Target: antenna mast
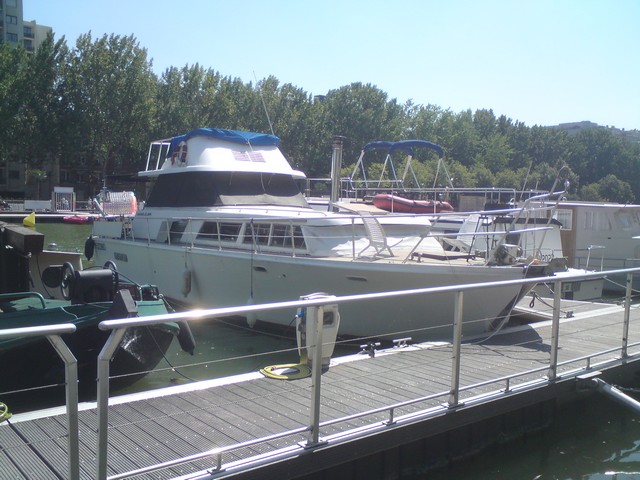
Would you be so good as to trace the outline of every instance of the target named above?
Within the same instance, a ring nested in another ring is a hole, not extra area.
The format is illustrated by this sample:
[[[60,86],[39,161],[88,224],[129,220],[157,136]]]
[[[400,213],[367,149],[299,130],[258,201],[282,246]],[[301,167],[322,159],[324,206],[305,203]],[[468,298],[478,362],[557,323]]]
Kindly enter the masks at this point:
[[[268,112],[264,98],[262,93],[262,89],[260,87],[259,92],[259,93],[265,114],[267,118],[271,132],[272,135],[275,135],[271,121]],[[256,86],[258,86],[258,80],[254,70],[253,72],[256,83]]]

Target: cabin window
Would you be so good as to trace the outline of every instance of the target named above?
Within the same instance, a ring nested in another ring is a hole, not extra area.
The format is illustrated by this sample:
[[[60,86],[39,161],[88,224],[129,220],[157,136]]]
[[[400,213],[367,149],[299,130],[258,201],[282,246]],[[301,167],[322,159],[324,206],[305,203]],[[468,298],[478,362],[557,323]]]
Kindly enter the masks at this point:
[[[217,240],[218,234],[217,222],[204,222],[197,236],[197,240]]]
[[[557,220],[561,223],[561,230],[572,230],[572,223],[573,211],[569,209],[558,209],[554,217]]]
[[[205,172],[201,171],[159,175],[152,188],[146,203],[147,207],[208,207],[222,205],[280,205],[302,207],[309,207],[293,178],[287,175],[247,172]]]
[[[591,211],[587,211],[585,214],[585,230],[610,230],[613,229],[605,212]]]
[[[196,238],[197,240],[208,241],[215,241],[236,242],[241,232],[242,224],[240,223],[230,223],[210,221],[205,221],[199,231]]]
[[[519,245],[520,243],[520,234],[518,233],[510,233],[508,234],[507,234],[505,239],[505,243],[513,245]]]
[[[242,224],[236,223],[225,223],[221,222],[219,226],[219,235],[221,241],[227,241],[236,242],[239,236]]]
[[[290,235],[288,225],[274,225],[273,237],[272,241],[272,245],[281,246],[285,246],[285,239]]]
[[[306,248],[305,240],[300,226],[296,226],[294,227],[293,236],[294,246],[297,248]]]
[[[258,224],[252,223],[247,226],[244,238],[244,243],[264,245],[268,245],[269,241],[271,228],[271,224]]]
[[[590,230],[596,229],[595,228],[595,224],[596,222],[595,217],[595,213],[593,212],[585,212],[585,229]]]
[[[170,242],[175,243],[179,242],[189,222],[186,218],[181,220],[175,221],[171,223],[170,232]]]
[[[301,228],[298,226],[293,226],[293,236],[291,225],[285,224],[266,224],[255,223],[248,224],[245,233],[243,242],[247,244],[270,245],[268,246],[291,248],[292,244],[296,248],[305,248],[305,243]]]
[[[622,228],[627,229],[635,227],[638,225],[638,219],[635,213],[629,213],[625,212],[617,215],[619,224]]]
[[[293,242],[294,248],[304,248],[306,247],[303,234],[300,226],[296,226],[281,224],[277,224],[273,226],[273,229],[271,245],[287,247],[291,247]],[[292,227],[293,229],[293,235],[292,232]]]

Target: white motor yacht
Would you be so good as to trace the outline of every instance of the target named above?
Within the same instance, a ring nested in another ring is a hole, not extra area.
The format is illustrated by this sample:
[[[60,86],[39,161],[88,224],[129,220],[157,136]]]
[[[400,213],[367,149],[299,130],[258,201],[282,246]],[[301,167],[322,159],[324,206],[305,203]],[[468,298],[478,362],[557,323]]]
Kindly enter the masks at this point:
[[[318,292],[342,295],[519,279],[528,273],[527,264],[498,264],[461,253],[445,252],[437,239],[429,235],[430,223],[425,215],[374,214],[366,211],[354,212],[317,211],[310,207],[299,189],[306,175],[293,169],[278,147],[279,139],[274,135],[206,128],[151,144],[146,169],[138,174],[154,181],[145,203],[133,218],[94,222],[89,251],[95,254],[96,263],[115,262],[120,273],[158,285],[165,296],[190,308],[206,308],[285,301]],[[340,335],[353,337],[451,339],[454,304],[452,292],[433,296],[405,296],[340,305]],[[496,319],[506,318],[523,292],[519,285],[468,291],[464,296],[464,334],[469,335],[490,331]],[[289,327],[296,312],[275,311],[258,316],[257,320]]]

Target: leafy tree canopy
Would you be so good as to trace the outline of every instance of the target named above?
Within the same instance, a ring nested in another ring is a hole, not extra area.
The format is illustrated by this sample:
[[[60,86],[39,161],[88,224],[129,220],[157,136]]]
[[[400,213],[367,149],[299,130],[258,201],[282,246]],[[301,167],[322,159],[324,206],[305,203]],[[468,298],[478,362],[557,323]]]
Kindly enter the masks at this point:
[[[295,85],[283,83],[273,75],[251,84],[198,64],[167,68],[160,76],[155,75],[146,51],[133,36],[106,35],[94,39],[90,32],[80,36],[72,49],[63,38],[57,42],[50,38],[33,55],[0,43],[0,162],[8,160],[27,162],[31,170],[41,169],[46,162],[93,165],[96,171],[96,189],[104,178],[116,173],[132,173],[144,167],[148,142],[205,126],[276,133],[281,139],[281,148],[290,161],[310,177],[327,177],[331,169],[332,139],[336,134],[345,137],[343,158],[344,172],[351,171],[366,143],[381,140],[397,141],[411,139],[429,140],[442,146],[446,152],[445,162],[450,178],[444,178],[437,159],[431,154],[415,154],[410,181],[423,186],[446,185],[449,180],[459,187],[504,187],[518,189],[550,189],[563,166],[570,181],[572,197],[629,202],[640,198],[640,145],[603,128],[594,128],[572,136],[557,128],[529,126],[488,109],[453,112],[435,105],[402,104],[371,83],[354,82],[315,97]],[[369,176],[381,175],[384,158],[383,154],[372,161]],[[402,169],[407,159],[398,158],[395,163]]]

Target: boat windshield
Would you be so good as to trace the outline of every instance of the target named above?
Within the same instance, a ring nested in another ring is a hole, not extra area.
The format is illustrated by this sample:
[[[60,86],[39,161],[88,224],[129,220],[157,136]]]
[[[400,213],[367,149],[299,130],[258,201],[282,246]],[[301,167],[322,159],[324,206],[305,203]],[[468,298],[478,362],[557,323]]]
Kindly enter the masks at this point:
[[[303,207],[309,207],[294,179],[287,175],[249,172],[204,172],[200,171],[160,175],[153,186],[146,203],[146,207],[198,207],[248,205],[273,205]]]

